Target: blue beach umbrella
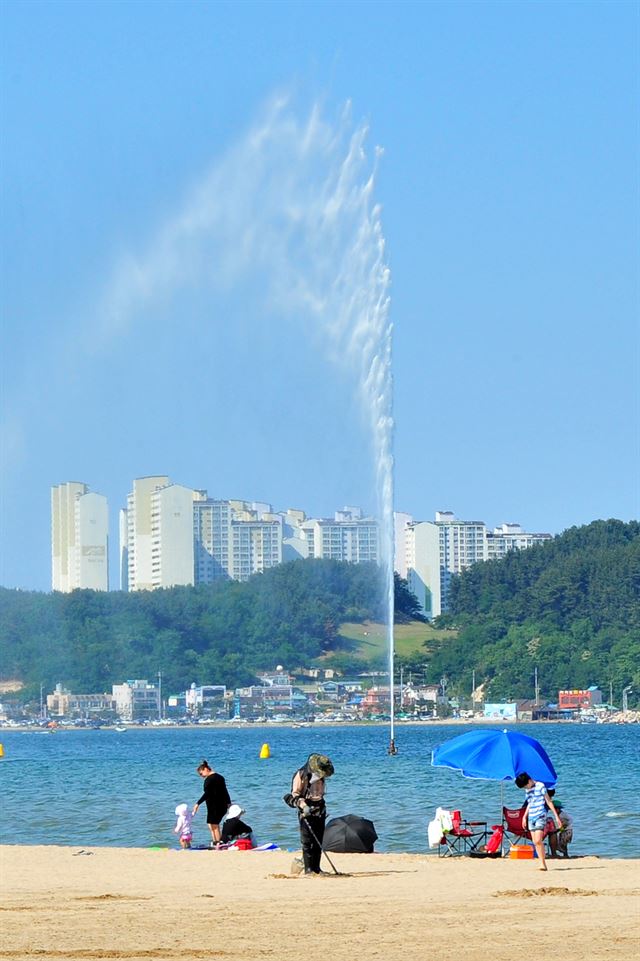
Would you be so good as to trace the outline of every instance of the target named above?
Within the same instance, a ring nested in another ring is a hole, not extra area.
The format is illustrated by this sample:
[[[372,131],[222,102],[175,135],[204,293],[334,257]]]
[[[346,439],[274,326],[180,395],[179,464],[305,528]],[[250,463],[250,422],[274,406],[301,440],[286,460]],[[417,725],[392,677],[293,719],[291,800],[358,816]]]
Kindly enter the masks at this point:
[[[502,781],[513,781],[519,773],[526,772],[535,780],[543,782],[549,789],[557,782],[557,776],[551,761],[543,747],[536,739],[516,731],[482,729],[460,735],[437,747],[432,754],[432,765],[436,767],[446,767],[459,771],[468,778]]]

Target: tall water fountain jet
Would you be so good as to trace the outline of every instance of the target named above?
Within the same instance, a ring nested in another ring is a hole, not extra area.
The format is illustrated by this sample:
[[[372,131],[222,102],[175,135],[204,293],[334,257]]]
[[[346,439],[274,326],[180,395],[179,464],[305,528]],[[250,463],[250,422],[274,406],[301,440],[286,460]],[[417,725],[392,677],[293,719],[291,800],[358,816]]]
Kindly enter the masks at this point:
[[[102,332],[106,339],[131,325],[144,304],[158,299],[164,303],[196,282],[234,286],[249,278],[260,283],[266,310],[304,320],[315,343],[337,364],[345,366],[354,377],[359,402],[370,434],[375,464],[381,555],[384,577],[391,708],[390,753],[395,753],[394,668],[393,632],[394,610],[393,440],[392,329],[389,318],[390,273],[385,261],[385,247],[379,207],[373,199],[377,150],[372,161],[366,153],[367,126],[353,123],[348,105],[335,124],[324,119],[317,105],[302,120],[284,97],[270,103],[261,121],[213,166],[192,193],[183,209],[167,221],[140,256],[128,257],[116,271],[106,295],[102,313]]]

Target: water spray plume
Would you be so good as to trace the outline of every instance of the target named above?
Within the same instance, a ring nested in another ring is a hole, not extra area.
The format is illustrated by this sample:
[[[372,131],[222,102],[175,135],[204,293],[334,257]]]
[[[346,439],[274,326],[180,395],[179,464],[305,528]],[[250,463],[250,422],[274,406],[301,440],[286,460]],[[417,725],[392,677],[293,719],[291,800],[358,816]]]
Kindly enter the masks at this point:
[[[139,311],[155,301],[165,303],[195,284],[223,288],[236,286],[246,278],[260,282],[265,309],[305,324],[314,343],[335,363],[354,375],[359,402],[370,434],[375,461],[381,561],[384,570],[391,709],[391,749],[394,745],[393,617],[394,595],[393,564],[393,500],[392,329],[389,317],[390,270],[386,264],[380,207],[373,200],[378,149],[372,162],[367,152],[367,126],[354,123],[347,104],[335,124],[325,119],[318,105],[301,118],[283,96],[269,104],[259,122],[206,173],[181,209],[163,225],[141,254],[122,261],[108,289],[101,314],[103,339],[108,340],[133,326]]]

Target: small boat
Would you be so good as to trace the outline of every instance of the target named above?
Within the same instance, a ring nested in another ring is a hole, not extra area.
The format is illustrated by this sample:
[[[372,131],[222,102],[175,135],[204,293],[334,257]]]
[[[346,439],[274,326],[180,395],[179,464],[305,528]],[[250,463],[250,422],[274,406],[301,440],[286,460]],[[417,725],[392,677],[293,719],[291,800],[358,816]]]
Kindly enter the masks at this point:
[[[127,731],[127,727],[119,725],[114,727],[114,730],[118,733],[122,733]]]

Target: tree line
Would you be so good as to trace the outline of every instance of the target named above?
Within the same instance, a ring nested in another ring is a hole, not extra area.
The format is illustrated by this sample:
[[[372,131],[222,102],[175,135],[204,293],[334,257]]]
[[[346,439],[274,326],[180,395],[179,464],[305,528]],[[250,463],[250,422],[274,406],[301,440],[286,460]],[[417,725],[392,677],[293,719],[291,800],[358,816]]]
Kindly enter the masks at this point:
[[[607,701],[610,684],[619,701],[621,688],[631,685],[640,694],[640,523],[608,520],[570,529],[549,542],[508,554],[505,558],[474,565],[453,581],[450,613],[437,619],[438,626],[458,628],[456,639],[432,645],[423,662],[434,676],[448,676],[457,692],[470,694],[473,671],[487,698],[498,701],[533,696],[534,673],[537,668],[541,694],[554,701],[559,690],[599,685]]]
[[[212,585],[127,593],[84,590],[50,594],[0,589],[0,669],[2,678],[24,681],[24,697],[32,696],[42,682],[49,691],[57,681],[74,691],[102,692],[130,677],[153,678],[162,670],[165,690],[182,691],[191,683],[224,683],[230,687],[252,683],[259,671],[272,669],[279,663],[294,669],[340,647],[339,630],[342,621],[382,620],[384,594],[380,569],[374,564],[354,564],[312,558],[280,565],[243,583],[227,580]],[[416,599],[396,575],[396,618],[403,621],[419,615]]]

